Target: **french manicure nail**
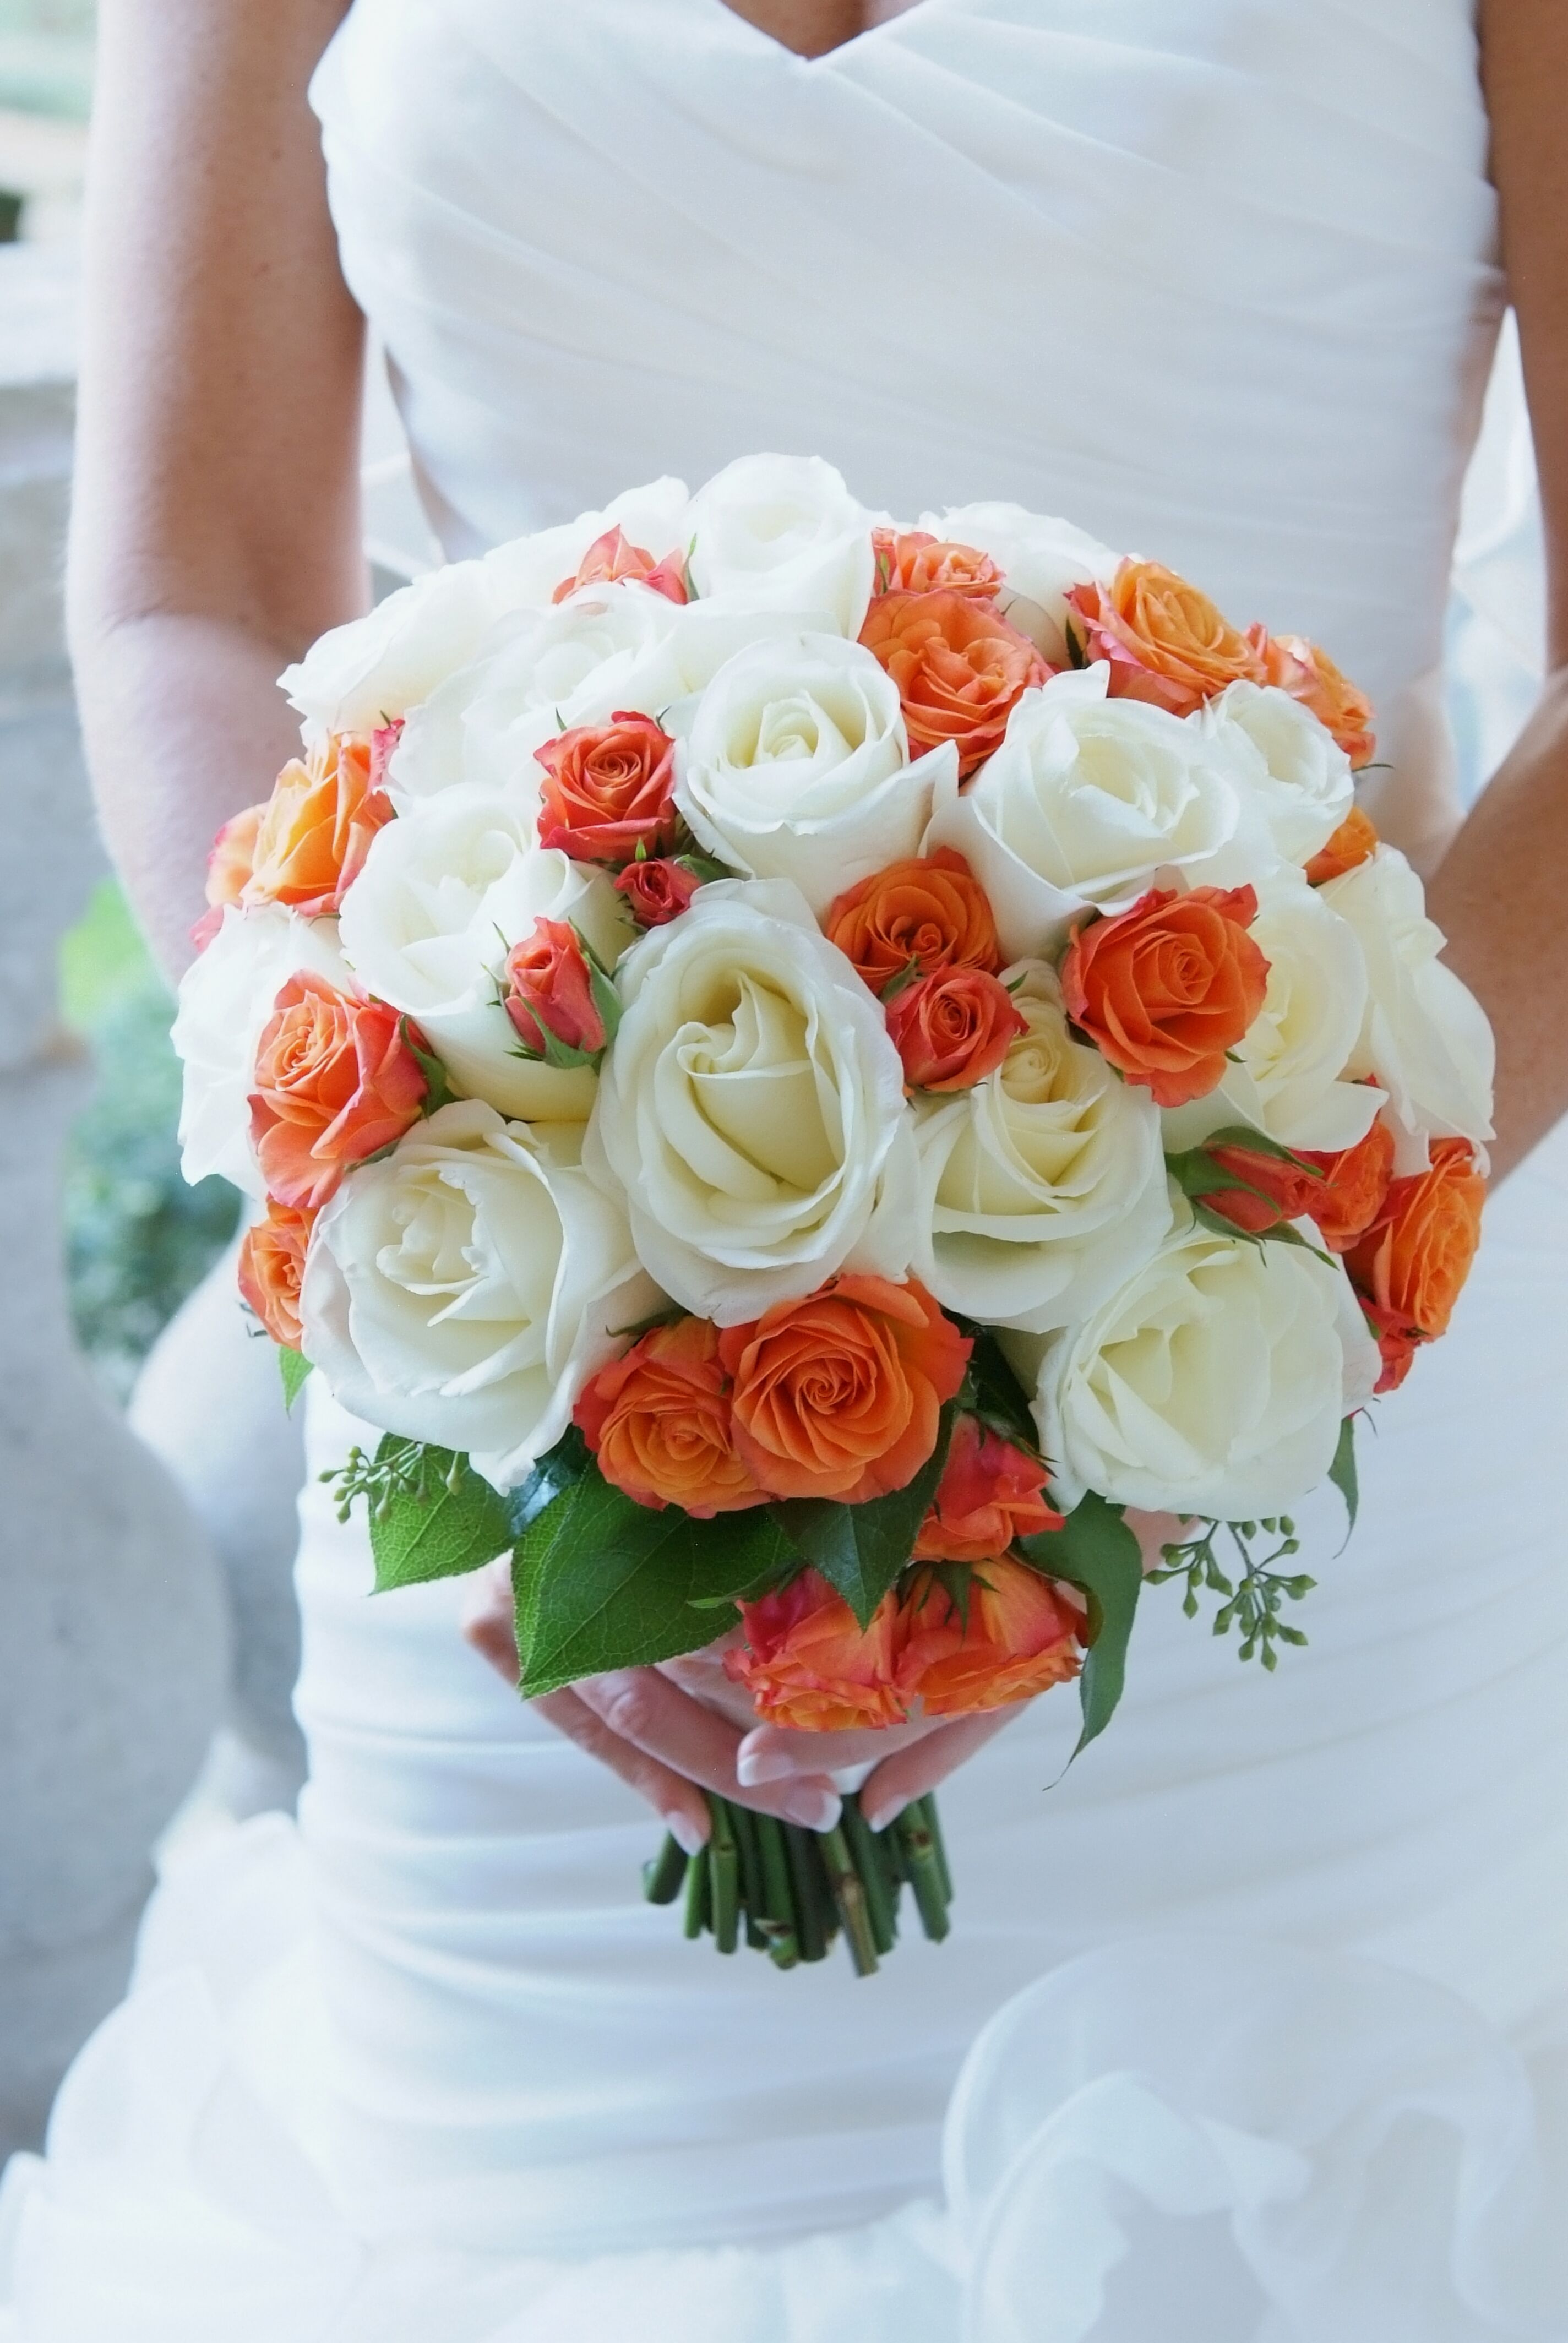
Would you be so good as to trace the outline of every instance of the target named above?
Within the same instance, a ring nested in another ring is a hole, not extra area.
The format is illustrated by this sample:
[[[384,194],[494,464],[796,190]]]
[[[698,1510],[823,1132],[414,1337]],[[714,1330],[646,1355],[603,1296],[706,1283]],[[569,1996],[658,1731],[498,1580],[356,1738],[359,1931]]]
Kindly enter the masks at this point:
[[[839,1796],[828,1791],[800,1790],[782,1803],[782,1811],[789,1821],[816,1831],[824,1832],[836,1826],[842,1812],[842,1802]]]
[[[737,1778],[743,1786],[753,1787],[787,1777],[794,1772],[793,1763],[788,1755],[780,1752],[749,1751],[742,1745],[736,1760]]]
[[[886,1830],[905,1810],[908,1801],[900,1801],[887,1806],[871,1809],[862,1808],[863,1817],[868,1825],[873,1832],[880,1833]]]
[[[671,1835],[689,1857],[695,1857],[706,1843],[707,1835],[692,1817],[678,1813],[666,1817],[667,1825]]]

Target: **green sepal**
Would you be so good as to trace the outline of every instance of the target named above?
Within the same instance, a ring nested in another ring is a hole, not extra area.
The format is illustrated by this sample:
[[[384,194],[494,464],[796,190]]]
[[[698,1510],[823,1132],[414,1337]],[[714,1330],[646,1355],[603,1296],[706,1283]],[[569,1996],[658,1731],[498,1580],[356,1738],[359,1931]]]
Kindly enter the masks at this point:
[[[377,1593],[474,1572],[506,1552],[515,1535],[510,1501],[494,1489],[461,1455],[442,1448],[386,1435],[377,1451],[376,1466],[392,1465],[400,1474],[369,1507],[369,1530]]]
[[[910,1560],[914,1543],[933,1499],[945,1465],[957,1413],[957,1402],[949,1402],[941,1411],[936,1443],[927,1463],[905,1487],[881,1498],[853,1505],[836,1500],[793,1500],[778,1503],[770,1509],[794,1553],[821,1574],[849,1604],[862,1629],[868,1627],[879,1604]]]
[[[923,971],[919,958],[911,956],[903,968],[889,979],[880,990],[878,997],[884,1006],[889,1005],[903,992],[921,980]]]
[[[428,1117],[457,1100],[457,1094],[451,1087],[444,1065],[437,1056],[417,1041],[408,1016],[399,1018],[399,1031],[404,1043],[415,1059],[427,1083],[426,1094],[420,1105],[420,1114]]]
[[[733,870],[712,857],[693,850],[678,853],[672,858],[677,866],[703,884],[733,878],[737,875]]]
[[[1081,1589],[1089,1603],[1088,1648],[1080,1683],[1082,1725],[1073,1759],[1102,1733],[1118,1706],[1124,1688],[1128,1649],[1143,1582],[1141,1554],[1137,1538],[1125,1523],[1123,1508],[1091,1492],[1067,1517],[1062,1530],[1042,1532],[1020,1541],[1017,1550],[1034,1569]]]
[[[641,1505],[607,1483],[596,1469],[590,1469],[525,1528],[515,1547],[513,1573],[522,1691],[532,1698],[606,1670],[649,1664],[701,1648],[733,1623],[733,1603],[789,1563],[789,1544],[768,1508],[697,1520],[672,1507],[658,1511]]]
[[[312,1363],[297,1349],[277,1345],[276,1353],[284,1394],[286,1412],[291,1412],[300,1392],[313,1370]]]
[[[1355,1417],[1353,1413],[1343,1419],[1334,1458],[1328,1477],[1341,1493],[1346,1505],[1348,1519],[1348,1534],[1354,1531],[1359,1509],[1359,1480],[1354,1438]]]

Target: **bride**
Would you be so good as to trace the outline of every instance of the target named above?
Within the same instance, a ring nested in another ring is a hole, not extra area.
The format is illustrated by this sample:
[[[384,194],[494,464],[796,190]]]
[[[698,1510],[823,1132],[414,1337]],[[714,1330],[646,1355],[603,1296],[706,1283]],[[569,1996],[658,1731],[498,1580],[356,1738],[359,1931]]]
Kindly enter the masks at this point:
[[[1151,1594],[1117,1729],[1060,1781],[1072,1720],[1046,1699],[990,1737],[959,1725],[886,1755],[865,1795],[879,1819],[939,1779],[961,1890],[953,1939],[905,1945],[876,1980],[712,1959],[636,1892],[658,1824],[700,1834],[703,1785],[819,1823],[835,1793],[785,1735],[732,1728],[660,1673],[607,1679],[530,1709],[516,1699],[503,1627],[446,1584],[368,1602],[368,1558],[313,1479],[303,1503],[301,1712],[314,1763],[297,1827],[267,1816],[178,1872],[150,1911],[136,1986],[65,2084],[45,2161],[17,2161],[0,2200],[0,2332],[14,2343],[1456,2343],[1568,2337],[1568,1571],[1554,1490],[1568,1400],[1568,689],[1562,679],[1453,844],[1437,675],[1458,494],[1502,309],[1518,308],[1553,542],[1568,563],[1568,19],[1555,1],[1391,0],[105,0],[72,604],[84,710],[106,827],[146,926],[178,969],[216,824],[263,794],[294,743],[276,672],[364,600],[355,488],[364,317],[385,342],[428,509],[452,554],[561,519],[662,471],[698,480],[759,447],[829,457],[866,502],[899,512],[1003,497],[1169,558],[1228,608],[1317,638],[1377,699],[1389,769],[1372,778],[1380,824],[1435,871],[1432,909],[1499,1028],[1497,1196],[1452,1339],[1425,1355],[1365,1458],[1362,1529],[1342,1561],[1332,1507],[1302,1526],[1318,1578],[1308,1647],[1266,1681]],[[340,1458],[353,1428],[322,1403],[309,1423],[315,1470]]]

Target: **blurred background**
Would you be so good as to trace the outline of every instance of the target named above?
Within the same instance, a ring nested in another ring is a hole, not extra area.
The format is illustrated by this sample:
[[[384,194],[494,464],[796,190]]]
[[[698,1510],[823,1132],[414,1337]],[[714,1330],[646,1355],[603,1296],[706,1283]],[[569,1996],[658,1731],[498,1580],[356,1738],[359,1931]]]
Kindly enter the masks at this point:
[[[122,1994],[155,1863],[253,1813],[293,1803],[304,1761],[288,1700],[298,1654],[290,1580],[294,1500],[304,1468],[298,1428],[286,1415],[268,1343],[250,1342],[223,1255],[236,1234],[240,1200],[220,1181],[187,1189],[177,1169],[178,1070],[168,1037],[173,1007],[97,844],[73,709],[59,598],[70,482],[80,216],[93,76],[93,0],[0,0],[0,1226],[7,1273],[0,1282],[0,2153],[37,2143],[58,2077],[85,2036]],[[1505,328],[1467,493],[1449,623],[1447,692],[1463,797],[1471,799],[1523,722],[1541,673],[1543,620],[1533,462],[1512,328]],[[397,421],[374,354],[367,377],[366,539],[377,593],[387,591],[431,558]]]

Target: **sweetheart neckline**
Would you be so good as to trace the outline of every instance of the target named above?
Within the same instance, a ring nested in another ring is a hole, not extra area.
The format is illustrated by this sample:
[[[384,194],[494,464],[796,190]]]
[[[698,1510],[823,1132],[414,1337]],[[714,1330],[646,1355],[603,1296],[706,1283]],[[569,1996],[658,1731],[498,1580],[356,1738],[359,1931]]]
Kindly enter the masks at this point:
[[[728,0],[699,0],[699,4],[749,33],[778,56],[792,64],[809,69],[826,68],[853,53],[865,44],[932,10],[939,0],[907,0],[907,5],[891,15],[865,27],[827,50],[814,55],[799,51],[743,15]]]

